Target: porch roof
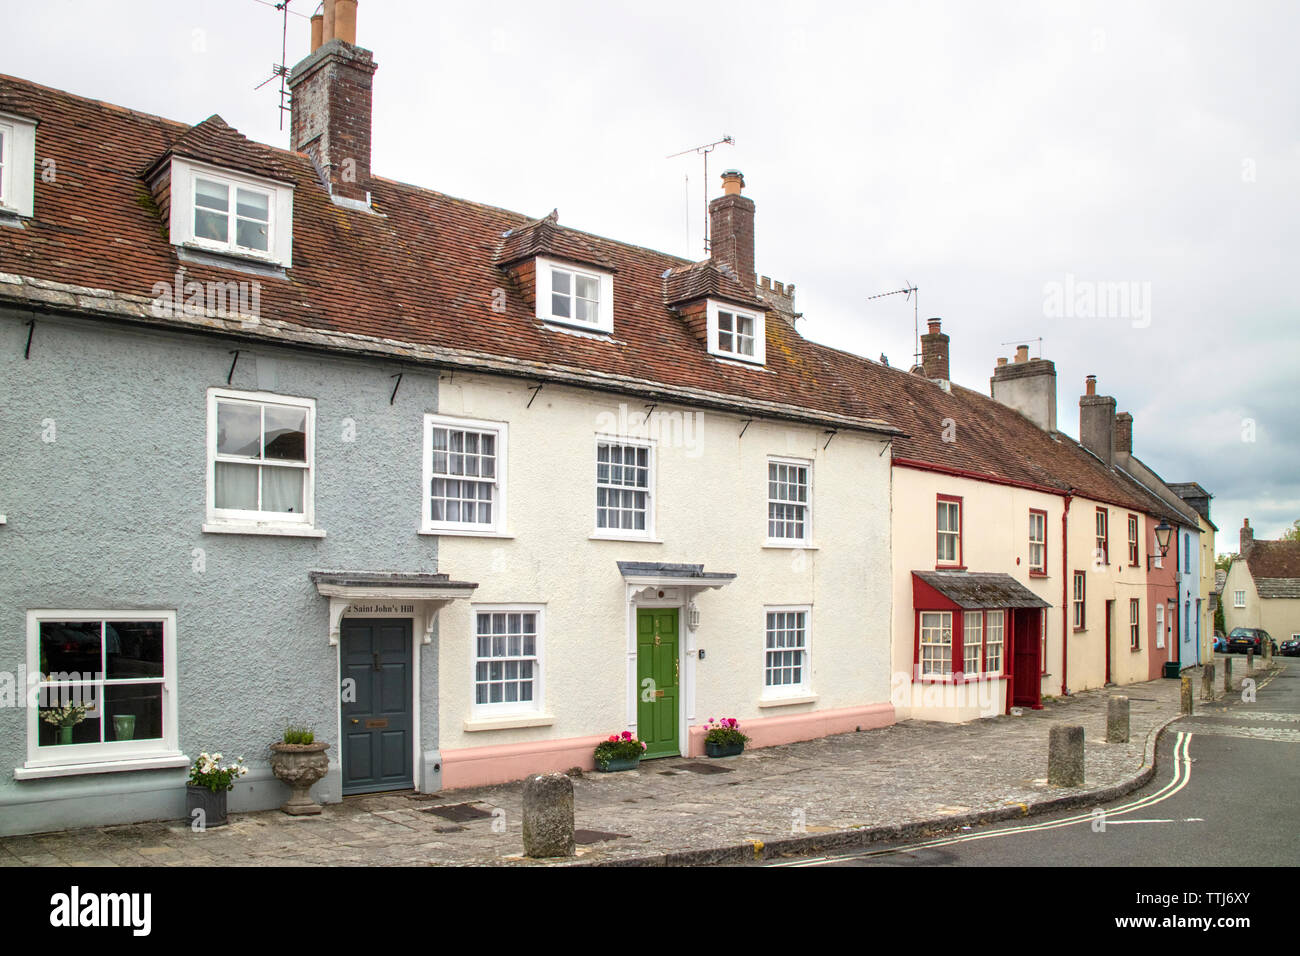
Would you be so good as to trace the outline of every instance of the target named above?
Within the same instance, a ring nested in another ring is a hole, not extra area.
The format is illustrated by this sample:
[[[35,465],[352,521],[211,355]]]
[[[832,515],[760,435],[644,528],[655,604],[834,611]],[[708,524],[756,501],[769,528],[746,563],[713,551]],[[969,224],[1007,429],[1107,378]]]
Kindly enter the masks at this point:
[[[1007,573],[976,573],[960,571],[913,571],[914,580],[920,582],[961,609],[970,610],[1010,608],[1024,609],[1045,608],[1052,606]],[[914,604],[916,596],[914,587]]]
[[[389,595],[414,599],[467,597],[478,587],[477,583],[452,581],[446,573],[354,571],[310,571],[309,577],[322,595],[353,596]]]
[[[618,566],[622,576],[629,584],[662,586],[722,587],[737,577],[735,572],[705,572],[703,564],[694,564],[618,561]]]

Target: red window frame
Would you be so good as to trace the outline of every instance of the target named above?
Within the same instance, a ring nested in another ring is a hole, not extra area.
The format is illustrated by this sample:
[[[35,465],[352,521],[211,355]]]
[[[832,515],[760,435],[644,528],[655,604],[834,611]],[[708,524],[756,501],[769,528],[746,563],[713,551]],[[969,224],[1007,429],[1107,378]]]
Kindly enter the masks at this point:
[[[1011,611],[1007,608],[977,609],[957,609],[950,607],[919,607],[914,609],[914,625],[915,631],[913,673],[913,679],[918,682],[932,682],[955,683],[960,672],[964,683],[984,679],[1005,679],[1008,675],[1008,636],[1011,631]],[[947,613],[952,615],[951,671],[947,674],[921,674],[920,640],[922,614],[932,614]],[[965,617],[966,613],[979,613],[981,617],[981,649],[979,673],[969,674],[956,668],[965,666]],[[1000,612],[1002,616],[1001,665],[999,671],[991,673],[987,671],[988,631],[988,616],[990,612]],[[1045,612],[1041,617],[1045,620]]]
[[[1097,530],[1096,534],[1097,550],[1102,554],[1102,564],[1109,565],[1109,522],[1108,509],[1101,507],[1096,507],[1096,518]]]
[[[1031,577],[1048,577],[1048,526],[1046,510],[1034,509],[1029,509],[1030,521],[1030,536],[1029,540],[1030,548],[1030,568],[1029,573]],[[1043,563],[1041,568],[1036,569],[1032,563],[1032,547],[1036,543],[1032,537],[1032,525],[1034,516],[1040,516],[1042,520],[1042,556]]]
[[[1086,630],[1086,573],[1076,569],[1073,573],[1071,596],[1071,619],[1074,632]],[[1078,584],[1078,597],[1075,597],[1075,591],[1074,584]],[[1074,611],[1077,604],[1078,608],[1077,623]]]
[[[936,569],[949,569],[964,570],[963,551],[964,505],[962,497],[939,494],[936,498]],[[938,556],[938,521],[937,517],[938,507],[941,503],[957,504],[958,513],[958,523],[956,553],[956,563],[941,561]]]
[[[1139,544],[1140,540],[1140,526],[1138,516],[1129,512],[1128,517],[1128,539],[1129,563],[1131,567],[1138,567],[1140,560]]]

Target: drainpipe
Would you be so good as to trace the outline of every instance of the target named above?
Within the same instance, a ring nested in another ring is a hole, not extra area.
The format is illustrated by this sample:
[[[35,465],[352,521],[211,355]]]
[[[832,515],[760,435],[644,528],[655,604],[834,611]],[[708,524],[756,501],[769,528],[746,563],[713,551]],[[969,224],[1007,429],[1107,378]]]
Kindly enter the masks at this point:
[[[1062,603],[1063,617],[1062,621],[1063,649],[1061,696],[1067,696],[1068,656],[1068,643],[1070,634],[1071,608],[1069,590],[1072,574],[1068,561],[1068,514],[1073,495],[1072,491],[1064,495],[1064,508],[1062,518]]]

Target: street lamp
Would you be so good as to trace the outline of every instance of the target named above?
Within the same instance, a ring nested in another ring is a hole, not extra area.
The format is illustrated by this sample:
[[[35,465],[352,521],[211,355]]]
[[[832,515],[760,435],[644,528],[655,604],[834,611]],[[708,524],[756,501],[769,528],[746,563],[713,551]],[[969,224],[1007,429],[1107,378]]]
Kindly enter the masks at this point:
[[[1156,542],[1160,551],[1160,556],[1162,559],[1168,554],[1173,528],[1163,518],[1155,529]],[[1150,570],[1153,555],[1147,554],[1147,569]]]

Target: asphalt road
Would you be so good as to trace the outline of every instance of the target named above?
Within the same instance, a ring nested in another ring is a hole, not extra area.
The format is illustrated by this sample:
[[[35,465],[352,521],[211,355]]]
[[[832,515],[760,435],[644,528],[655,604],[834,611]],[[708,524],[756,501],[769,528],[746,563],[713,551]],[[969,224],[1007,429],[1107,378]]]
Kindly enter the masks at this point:
[[[1253,703],[1236,698],[1208,704],[1197,701],[1197,713],[1170,726],[1159,747],[1157,774],[1147,786],[1100,808],[1062,812],[915,842],[877,846],[839,854],[768,861],[752,865],[783,867],[1040,866],[1159,866],[1163,867],[1294,866],[1300,861],[1300,830],[1295,821],[1296,798],[1300,791],[1300,663],[1283,659],[1281,671],[1259,683]]]

